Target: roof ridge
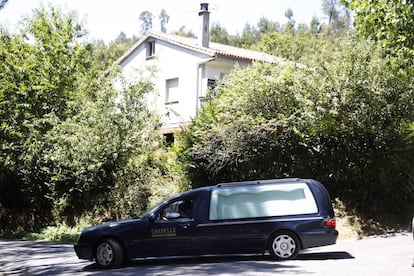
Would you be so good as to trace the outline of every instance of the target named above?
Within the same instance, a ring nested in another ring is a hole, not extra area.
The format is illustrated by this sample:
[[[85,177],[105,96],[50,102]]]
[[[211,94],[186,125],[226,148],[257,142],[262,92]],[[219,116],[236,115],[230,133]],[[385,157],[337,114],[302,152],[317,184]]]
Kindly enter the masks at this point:
[[[198,43],[198,39],[194,38],[159,32],[152,31],[147,33],[144,37],[132,45],[117,61],[118,64],[122,63],[134,50],[146,40],[150,37],[152,37],[163,40],[176,45],[193,50],[212,56],[219,56],[234,59],[239,59],[271,63],[284,63],[289,62],[283,58],[274,56],[263,52],[224,44],[215,42],[210,42],[210,47],[204,47]]]

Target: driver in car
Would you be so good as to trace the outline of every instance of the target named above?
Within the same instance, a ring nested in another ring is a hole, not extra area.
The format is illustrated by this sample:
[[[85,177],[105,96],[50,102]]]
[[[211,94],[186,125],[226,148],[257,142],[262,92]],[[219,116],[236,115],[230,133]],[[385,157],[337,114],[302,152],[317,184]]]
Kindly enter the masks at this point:
[[[179,215],[180,213],[180,218],[191,218],[191,201],[187,200],[179,204],[178,209]]]

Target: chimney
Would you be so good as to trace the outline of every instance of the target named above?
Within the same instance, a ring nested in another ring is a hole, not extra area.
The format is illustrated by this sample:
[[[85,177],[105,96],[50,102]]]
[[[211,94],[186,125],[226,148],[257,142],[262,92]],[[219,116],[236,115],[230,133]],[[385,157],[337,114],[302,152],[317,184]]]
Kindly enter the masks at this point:
[[[200,5],[201,7],[199,13],[200,18],[201,16],[201,31],[199,35],[199,43],[204,47],[208,48],[209,46],[210,35],[209,22],[209,16],[210,12],[208,10],[208,3],[201,3]]]

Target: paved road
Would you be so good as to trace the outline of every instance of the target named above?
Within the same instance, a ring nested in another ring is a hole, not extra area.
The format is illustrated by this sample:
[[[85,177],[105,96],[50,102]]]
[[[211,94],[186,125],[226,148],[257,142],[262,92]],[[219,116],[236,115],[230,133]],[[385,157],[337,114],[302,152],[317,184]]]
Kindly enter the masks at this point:
[[[207,275],[213,276],[220,275],[309,275],[331,275],[338,276],[349,275],[356,276],[365,275],[369,276],[384,275],[400,276],[414,275],[414,267],[411,267],[414,255],[414,242],[411,233],[401,233],[393,235],[372,237],[356,241],[354,240],[340,241],[335,245],[323,247],[302,252],[297,260],[278,262],[274,262],[267,256],[247,256],[213,257],[135,261],[119,269],[108,271],[100,270],[93,263],[77,259],[71,244],[66,244],[43,242],[11,241],[0,241],[0,275],[118,275]]]

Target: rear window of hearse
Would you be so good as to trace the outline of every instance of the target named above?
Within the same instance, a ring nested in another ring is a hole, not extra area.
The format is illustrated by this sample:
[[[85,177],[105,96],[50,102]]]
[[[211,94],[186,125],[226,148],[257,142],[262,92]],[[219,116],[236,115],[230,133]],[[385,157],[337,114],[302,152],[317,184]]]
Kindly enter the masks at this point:
[[[280,216],[291,215],[310,214],[317,213],[318,209],[314,197],[307,184],[303,183],[296,184],[275,184],[240,186],[236,186],[220,187],[212,191],[211,196],[209,215],[209,220],[241,219],[246,218]]]

